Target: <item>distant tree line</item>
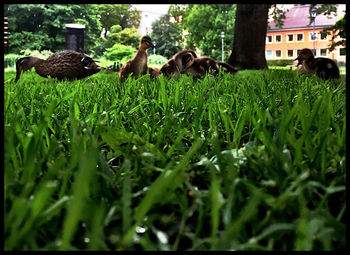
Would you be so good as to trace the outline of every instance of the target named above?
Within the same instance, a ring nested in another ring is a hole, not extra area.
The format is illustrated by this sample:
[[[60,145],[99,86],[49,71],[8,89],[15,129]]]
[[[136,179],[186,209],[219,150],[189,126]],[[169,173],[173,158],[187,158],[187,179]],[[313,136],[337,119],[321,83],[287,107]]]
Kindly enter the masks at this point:
[[[137,49],[140,37],[137,33],[141,18],[140,13],[130,4],[89,4],[77,5],[47,4],[5,4],[4,9],[4,14],[9,20],[9,52],[18,54],[23,50],[29,49],[34,50],[49,50],[53,52],[65,49],[65,23],[78,23],[86,25],[84,50],[89,54],[100,55],[107,53],[111,56],[122,55],[126,57]],[[242,11],[253,14],[253,9],[256,16],[250,20],[259,24],[267,24],[266,11],[271,10],[277,25],[283,25],[284,13],[274,5],[266,5],[261,13],[257,12],[259,6],[250,5],[220,4],[174,4],[169,7],[168,14],[153,22],[151,37],[156,43],[156,54],[162,55],[169,58],[178,51],[182,49],[198,49],[201,55],[206,55],[221,60],[222,39],[220,34],[224,31],[224,61],[234,64],[237,54],[246,54],[251,57],[251,52],[259,56],[261,64],[256,67],[256,63],[248,64],[247,67],[261,68],[266,65],[265,55],[257,52],[263,52],[266,29],[262,26],[259,38],[255,38],[257,34],[251,32],[252,24],[238,20],[237,6]],[[345,28],[346,16],[330,29],[337,29],[344,40],[336,44],[345,45],[346,32]],[[329,15],[337,10],[337,6],[333,4],[323,4],[317,6],[317,13]],[[248,37],[253,41],[262,41],[259,45],[260,50],[246,50],[238,47],[248,47],[248,45],[240,43],[243,39]],[[239,34],[235,33],[235,29],[239,29],[241,25],[246,25]],[[310,10],[316,5],[310,5]],[[124,48],[127,52],[123,53]]]
[[[141,17],[138,11],[129,4],[109,5],[84,4],[80,5],[44,4],[6,4],[4,7],[4,15],[8,17],[10,34],[9,39],[9,52],[19,54],[21,50],[29,49],[34,50],[49,50],[53,52],[59,51],[65,49],[65,24],[72,23],[78,23],[86,26],[84,50],[88,53],[98,53],[101,47],[104,43],[104,38],[100,38],[103,30],[105,38],[113,25],[120,25],[123,29],[128,28],[138,28]]]

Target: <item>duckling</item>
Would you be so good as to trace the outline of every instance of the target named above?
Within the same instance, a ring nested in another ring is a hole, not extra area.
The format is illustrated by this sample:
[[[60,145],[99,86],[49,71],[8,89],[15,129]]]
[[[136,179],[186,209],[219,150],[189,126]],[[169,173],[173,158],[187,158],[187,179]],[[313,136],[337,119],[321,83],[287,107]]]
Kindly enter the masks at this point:
[[[219,74],[220,67],[223,72],[229,72],[233,74],[237,73],[238,70],[235,69],[230,65],[226,63],[217,61],[211,58],[207,57],[193,58],[193,57],[189,55],[184,55],[182,61],[183,59],[183,64],[180,73],[183,74],[191,74],[195,77],[200,78],[202,78],[208,73],[215,75]]]
[[[16,74],[15,83],[19,80],[21,73],[26,71],[34,67],[36,72],[41,76],[45,78],[49,76],[61,80],[65,79],[70,80],[77,79],[81,79],[96,73],[105,68],[97,65],[94,60],[90,57],[82,53],[74,51],[68,50],[55,53],[50,56],[45,60],[36,57],[30,56],[20,58],[16,63]]]
[[[148,36],[143,36],[140,41],[139,48],[139,49],[135,56],[125,64],[121,67],[119,74],[120,76],[120,80],[122,81],[127,78],[131,73],[133,78],[137,78],[141,74],[143,75],[147,73],[147,54],[146,50],[151,47],[155,47],[154,46],[150,37]]]
[[[175,54],[161,67],[160,72],[161,73],[166,76],[175,75],[173,76],[178,77],[180,76],[180,72],[183,65],[183,61],[189,58],[197,58],[197,56],[195,52],[191,50],[181,50]]]
[[[148,71],[151,78],[158,78],[158,77],[160,74],[160,69],[156,68],[154,68],[148,67]]]
[[[320,58],[315,58],[312,51],[310,49],[306,48],[302,50],[301,51],[298,56],[295,60],[298,60],[297,69],[297,74],[315,74],[315,73],[321,78],[325,80],[339,78],[340,74],[339,69],[336,63],[332,60],[328,58],[318,57]]]

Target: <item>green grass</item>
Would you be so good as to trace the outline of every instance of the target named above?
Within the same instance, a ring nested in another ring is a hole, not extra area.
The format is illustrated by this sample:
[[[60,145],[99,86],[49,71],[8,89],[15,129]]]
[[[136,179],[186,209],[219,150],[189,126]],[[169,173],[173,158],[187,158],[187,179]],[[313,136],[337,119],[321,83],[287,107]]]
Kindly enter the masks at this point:
[[[264,71],[243,71],[234,76],[226,74],[218,78],[210,76],[198,81],[186,76],[178,80],[162,77],[154,81],[145,76],[137,80],[128,80],[121,84],[115,74],[100,73],[79,81],[69,82],[43,78],[32,72],[24,73],[18,83],[14,83],[15,72],[5,72],[4,85],[4,166],[4,250],[334,250],[345,249],[346,182],[345,177],[345,78],[335,83],[322,81],[316,77],[296,76],[293,71],[272,69]]]

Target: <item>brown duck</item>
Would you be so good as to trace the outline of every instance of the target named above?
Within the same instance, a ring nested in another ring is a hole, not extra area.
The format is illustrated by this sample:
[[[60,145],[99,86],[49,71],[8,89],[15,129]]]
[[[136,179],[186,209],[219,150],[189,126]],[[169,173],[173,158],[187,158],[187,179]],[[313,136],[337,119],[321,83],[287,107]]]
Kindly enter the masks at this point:
[[[320,58],[315,58],[312,51],[306,48],[301,50],[298,56],[295,60],[298,60],[297,69],[297,74],[315,74],[321,78],[327,80],[325,79],[330,79],[339,78],[340,74],[339,69],[336,63],[332,60],[328,58],[318,57]]]
[[[121,67],[119,74],[120,76],[121,81],[122,81],[127,78],[131,73],[133,78],[137,78],[141,73],[142,75],[146,74],[148,69],[147,64],[147,54],[146,50],[151,47],[155,47],[154,46],[150,37],[148,36],[143,36],[140,41],[139,48],[139,49],[134,57]]]
[[[19,80],[21,73],[26,71],[34,67],[36,72],[43,77],[51,77],[56,78],[60,80],[66,79],[68,80],[81,79],[96,73],[105,68],[97,65],[92,58],[82,53],[74,51],[68,50],[55,53],[50,56],[45,60],[35,57],[29,56],[20,58],[16,63],[16,70],[17,70],[15,82]]]
[[[194,58],[191,54],[187,54],[182,57],[182,65],[180,73],[183,74],[190,74],[198,78],[204,78],[206,74],[210,73],[211,74],[215,75],[219,74],[220,67],[223,72],[228,72],[233,74],[237,73],[237,70],[235,69],[230,65],[226,63],[217,61],[211,58],[207,57]]]
[[[148,71],[151,78],[157,78],[160,74],[160,69],[148,67]]]
[[[183,65],[183,61],[185,61],[189,58],[197,58],[197,56],[195,52],[191,50],[182,50],[173,55],[161,68],[160,70],[160,74],[162,74],[166,76],[174,75],[175,77],[179,77]]]

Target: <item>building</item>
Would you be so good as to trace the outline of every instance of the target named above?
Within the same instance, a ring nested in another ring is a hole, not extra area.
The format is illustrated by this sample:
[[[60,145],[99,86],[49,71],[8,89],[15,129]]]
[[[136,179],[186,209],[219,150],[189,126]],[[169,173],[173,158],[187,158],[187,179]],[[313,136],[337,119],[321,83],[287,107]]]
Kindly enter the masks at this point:
[[[274,21],[269,22],[266,38],[266,42],[265,51],[267,60],[276,60],[281,59],[294,60],[301,49],[306,48],[315,49],[315,57],[325,57],[333,59],[337,61],[339,65],[345,64],[346,60],[346,52],[344,46],[338,46],[330,53],[328,49],[331,44],[332,35],[322,31],[326,28],[333,26],[337,20],[341,17],[340,15],[334,16],[328,16],[321,14],[316,16],[314,24],[310,22],[310,15],[309,11],[310,5],[300,5],[292,8],[285,12],[285,17],[283,26],[280,28],[276,26]],[[313,39],[313,34],[315,31],[315,36]]]
[[[138,28],[137,33],[143,36],[152,32],[152,26],[151,26],[154,21],[160,19],[160,17],[166,14],[170,5],[166,4],[134,4],[133,7],[135,7],[140,13],[141,17],[140,24]]]
[[[143,36],[143,35],[150,34],[152,31],[152,26],[151,26],[154,21],[159,19],[163,14],[152,12],[146,11],[142,11],[141,14],[140,26],[139,27],[137,33]]]

